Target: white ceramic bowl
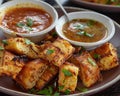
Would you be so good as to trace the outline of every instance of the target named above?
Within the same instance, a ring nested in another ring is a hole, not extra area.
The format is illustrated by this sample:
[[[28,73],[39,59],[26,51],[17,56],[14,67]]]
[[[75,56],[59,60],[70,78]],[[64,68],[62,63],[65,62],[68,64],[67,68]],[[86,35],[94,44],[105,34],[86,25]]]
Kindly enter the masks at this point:
[[[0,8],[0,22],[2,22],[2,18],[3,18],[7,11],[6,10],[12,7],[18,7],[16,8],[21,7],[32,7],[41,8],[43,9],[51,15],[52,19],[52,24],[47,28],[39,32],[29,34],[27,33],[23,33],[25,34],[21,33],[13,32],[13,31],[4,27],[0,25],[0,29],[4,32],[4,34],[7,38],[12,37],[14,37],[18,36],[25,37],[29,39],[34,42],[39,42],[42,38],[43,40],[44,35],[45,35],[49,32],[54,28],[56,23],[58,19],[58,15],[56,10],[50,5],[49,4],[44,2],[45,1],[38,0],[40,1],[34,0],[13,0],[11,1],[10,1],[1,5]]]
[[[79,11],[81,12],[76,12],[68,13],[69,18],[70,20],[79,18],[80,19],[90,19],[95,20],[102,23],[106,28],[107,28],[108,32],[106,37],[96,42],[89,43],[74,41],[67,38],[62,31],[63,26],[67,21],[66,17],[64,16],[61,17],[58,21],[55,28],[56,30],[56,31],[60,37],[68,41],[74,45],[81,46],[82,46],[89,50],[92,49],[97,48],[95,47],[99,46],[104,43],[110,40],[113,36],[115,32],[115,27],[113,21],[108,17],[99,13],[90,11]]]

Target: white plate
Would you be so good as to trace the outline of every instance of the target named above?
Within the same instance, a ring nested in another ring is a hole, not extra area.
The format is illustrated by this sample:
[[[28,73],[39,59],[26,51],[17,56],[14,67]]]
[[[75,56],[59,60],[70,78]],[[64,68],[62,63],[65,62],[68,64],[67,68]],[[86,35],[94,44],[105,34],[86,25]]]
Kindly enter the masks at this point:
[[[71,95],[74,96],[72,95],[77,96],[84,96],[96,93],[112,85],[118,81],[120,80],[120,66],[118,67],[113,69],[109,71],[107,71],[102,74],[103,76],[103,81],[101,82],[99,82],[93,86],[89,88],[88,87],[88,91],[84,93],[83,92],[74,94]],[[39,96],[37,95],[29,94],[25,92],[23,92],[25,91],[21,89],[23,88],[18,87],[15,82],[11,79],[7,77],[1,77],[0,80],[0,91],[13,96]],[[116,32],[114,36],[110,41],[115,47],[116,47],[120,46],[120,25],[118,23],[114,22],[115,26]],[[79,11],[85,11],[85,9],[80,8],[66,7],[66,9],[68,12]],[[56,8],[59,14],[59,16],[63,15],[61,10],[58,8]],[[2,38],[3,40],[4,36],[2,33],[3,32],[0,32],[0,38]],[[71,96],[70,94],[69,96]],[[79,83],[80,85],[80,82]]]

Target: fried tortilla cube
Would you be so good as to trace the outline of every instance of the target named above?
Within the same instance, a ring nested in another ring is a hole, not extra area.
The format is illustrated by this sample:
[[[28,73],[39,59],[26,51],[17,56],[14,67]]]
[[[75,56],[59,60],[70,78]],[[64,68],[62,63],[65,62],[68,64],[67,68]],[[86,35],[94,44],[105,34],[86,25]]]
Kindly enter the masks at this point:
[[[22,69],[25,63],[23,60],[15,60],[13,59],[17,56],[7,51],[4,52],[3,62],[1,66],[0,65],[1,72],[0,70],[1,74],[9,76],[13,78],[13,79],[17,77],[16,76]]]
[[[109,70],[113,68],[118,66],[119,65],[118,60],[116,49],[111,43],[106,43],[101,46],[91,51],[90,52],[91,56],[95,59],[101,71],[102,70]]]
[[[40,59],[36,59],[32,61],[31,61],[26,64],[25,65],[19,73],[16,78],[17,83],[23,87],[25,89],[29,89],[33,88],[36,84],[36,83],[39,79],[40,75],[41,77],[43,73],[47,68],[47,64],[46,66],[47,62],[45,61]]]
[[[58,83],[59,87],[63,87],[58,90],[61,92],[66,92],[66,90],[69,90],[71,92],[75,91],[75,89],[77,85],[77,80],[79,79],[77,79],[79,68],[75,66],[68,62],[65,62],[64,64],[60,66],[59,73],[59,78]]]
[[[25,38],[24,38],[16,37],[18,38],[13,38],[7,39],[7,43],[8,43],[5,47],[5,49],[17,54],[22,55],[26,55],[30,58],[37,59],[35,58],[39,58],[39,56],[38,55],[40,50],[39,50],[38,46],[34,44],[34,43],[29,40]]]

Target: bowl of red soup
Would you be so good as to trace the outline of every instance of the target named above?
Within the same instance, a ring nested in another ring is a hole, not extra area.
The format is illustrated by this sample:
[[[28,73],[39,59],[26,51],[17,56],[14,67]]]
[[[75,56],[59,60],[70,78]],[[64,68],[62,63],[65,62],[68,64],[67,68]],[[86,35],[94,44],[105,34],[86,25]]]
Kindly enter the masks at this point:
[[[113,21],[108,17],[99,13],[88,11],[83,11],[81,12],[76,12],[68,13],[69,18],[69,22],[68,19],[67,20],[65,16],[62,16],[58,21],[56,25],[56,31],[60,37],[65,39],[67,40],[74,45],[81,46],[85,47],[85,48],[90,50],[91,49],[95,48],[108,41],[112,38],[115,32],[115,29]]]
[[[58,15],[56,11],[52,6],[48,4],[43,1],[27,0],[14,0],[3,4],[3,5],[0,6],[0,28],[4,33],[7,38],[12,37],[20,36],[21,37],[25,37],[33,41],[34,42],[39,42],[42,38],[43,40],[44,35],[51,31],[54,27],[58,18]]]

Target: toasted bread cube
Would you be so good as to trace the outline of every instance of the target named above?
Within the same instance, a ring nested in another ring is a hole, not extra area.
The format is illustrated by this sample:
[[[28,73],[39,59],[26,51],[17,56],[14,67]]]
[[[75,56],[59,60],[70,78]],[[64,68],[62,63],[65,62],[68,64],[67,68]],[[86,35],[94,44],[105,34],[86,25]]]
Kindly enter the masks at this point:
[[[101,71],[102,70],[109,70],[113,68],[118,66],[119,65],[118,60],[116,49],[111,43],[106,43],[101,46],[95,49],[90,52],[91,56],[95,59]],[[98,54],[99,56],[100,57],[97,56]]]
[[[17,38],[13,38],[7,39],[7,43],[8,43],[5,47],[5,49],[17,54],[22,55],[26,55],[30,58],[36,59],[34,58],[39,58],[38,53],[39,55],[39,51],[38,46],[33,43],[29,40],[25,38],[21,38],[19,37]]]
[[[64,87],[58,91],[62,92],[66,92],[66,90],[69,90],[71,92],[75,91],[76,85],[77,85],[77,81],[78,79],[77,78],[79,69],[77,69],[79,68],[75,66],[68,62],[65,62],[64,64],[60,66],[59,73],[59,78],[58,83],[59,87]]]
[[[39,56],[43,59],[47,60],[51,63],[57,66],[59,66],[65,62],[64,54],[60,51],[60,49],[56,47],[51,44],[50,43],[48,47],[47,47],[42,51],[41,52],[41,56]]]
[[[54,77],[55,77],[55,76],[58,72],[59,68],[54,65],[51,65],[51,67],[50,65],[41,77],[42,80],[43,78],[43,80],[48,82],[49,81]]]
[[[1,72],[1,74],[9,76],[13,78],[13,80],[16,76],[22,69],[24,65],[25,64],[23,60],[14,60],[15,56],[15,55],[7,51],[6,50],[4,54],[2,66],[0,66]]]
[[[54,65],[50,65],[45,71],[42,76],[41,76],[37,82],[35,87],[40,90],[41,89],[44,87],[45,87],[46,83],[47,84],[57,75],[58,71],[58,67],[57,67]]]
[[[55,76],[59,71],[59,68],[57,66],[53,65],[52,64],[49,68],[49,72],[53,75]]]
[[[72,63],[79,68],[79,72],[80,70],[80,64],[79,60],[76,59],[81,55],[74,55],[72,56],[68,59],[68,62]]]
[[[47,64],[46,66],[47,62],[40,59],[35,59],[35,60],[28,62],[30,63],[25,64],[25,65],[19,73],[16,78],[17,83],[21,85],[24,89],[30,89],[34,87],[36,83],[39,79],[39,78],[47,68]]]
[[[40,77],[35,86],[36,89],[40,90],[45,87],[45,85],[49,82],[47,82],[42,79]]]
[[[60,49],[63,54],[66,54],[64,56],[65,58],[69,58],[75,50],[75,48],[67,41],[63,39],[59,38],[57,38],[53,43],[53,45]]]
[[[43,45],[45,46],[42,46],[43,51],[41,51],[40,56],[42,59],[46,59],[47,60],[51,63],[59,67],[60,66],[71,56],[74,50],[74,46],[73,48],[71,44],[70,46],[70,43],[62,39],[58,39],[53,43],[48,43]]]
[[[96,63],[95,61],[88,52],[84,52],[79,56],[77,56],[71,59],[76,59],[72,61],[75,61],[73,63],[77,66],[79,67],[80,71],[79,70],[79,75],[83,83],[86,87],[89,87],[96,83],[97,81],[101,80],[101,76],[99,68]]]
[[[44,37],[43,41],[51,41],[51,42],[55,41],[58,37],[57,32],[56,34],[55,30],[51,30],[53,31],[49,32],[49,34],[48,34]]]

